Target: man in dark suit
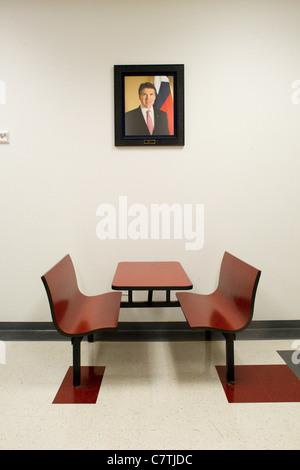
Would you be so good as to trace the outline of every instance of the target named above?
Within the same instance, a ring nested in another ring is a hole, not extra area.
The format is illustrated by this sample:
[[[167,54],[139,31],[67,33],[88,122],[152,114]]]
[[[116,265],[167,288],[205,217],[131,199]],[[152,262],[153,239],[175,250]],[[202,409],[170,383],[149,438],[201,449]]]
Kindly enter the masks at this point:
[[[125,135],[140,135],[144,136],[151,135],[169,135],[167,115],[165,112],[157,109],[153,106],[156,98],[156,91],[154,85],[151,83],[147,82],[141,84],[138,91],[139,97],[141,104],[138,108],[132,110],[125,113]]]

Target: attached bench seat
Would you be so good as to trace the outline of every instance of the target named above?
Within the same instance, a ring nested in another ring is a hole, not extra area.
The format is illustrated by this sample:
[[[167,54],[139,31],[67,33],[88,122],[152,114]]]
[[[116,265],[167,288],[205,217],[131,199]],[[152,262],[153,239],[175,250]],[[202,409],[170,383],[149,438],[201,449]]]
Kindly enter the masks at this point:
[[[122,292],[113,292],[92,296],[86,296],[79,291],[75,271],[70,255],[67,255],[51,269],[41,277],[46,290],[49,302],[53,322],[58,332],[65,336],[70,337],[73,347],[73,386],[79,386],[81,382],[80,365],[80,344],[84,336],[92,337],[93,333],[103,329],[116,328],[118,324],[120,305]]]
[[[222,261],[220,271],[218,287],[212,294],[206,295],[194,293],[178,292],[176,295],[187,321],[191,328],[209,331],[220,331],[225,336],[226,342],[226,351],[227,381],[234,384],[234,343],[235,335],[246,328],[251,322],[253,315],[255,296],[261,272],[255,268],[244,262],[227,252],[225,252]]]

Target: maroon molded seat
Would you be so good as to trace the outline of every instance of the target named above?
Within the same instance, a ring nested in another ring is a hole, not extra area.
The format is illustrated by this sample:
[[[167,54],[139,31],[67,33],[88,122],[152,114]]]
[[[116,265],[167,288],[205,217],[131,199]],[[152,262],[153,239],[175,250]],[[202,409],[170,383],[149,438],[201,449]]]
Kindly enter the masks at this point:
[[[53,322],[58,332],[65,336],[71,337],[73,346],[73,381],[74,385],[80,385],[80,342],[85,335],[92,339],[92,334],[100,330],[110,328],[116,328],[118,324],[121,296],[121,292],[113,292],[92,296],[87,296],[81,293],[78,288],[76,276],[73,264],[70,255],[67,255],[44,275],[41,277],[47,293]]]
[[[220,269],[219,282],[216,291],[208,295],[180,292],[176,293],[179,302],[183,312],[191,328],[211,331],[215,330],[223,333],[226,339],[227,380],[234,384],[234,360],[233,341],[235,338],[235,334],[245,329],[252,320],[257,287],[261,272],[255,268],[244,262],[225,251]]]

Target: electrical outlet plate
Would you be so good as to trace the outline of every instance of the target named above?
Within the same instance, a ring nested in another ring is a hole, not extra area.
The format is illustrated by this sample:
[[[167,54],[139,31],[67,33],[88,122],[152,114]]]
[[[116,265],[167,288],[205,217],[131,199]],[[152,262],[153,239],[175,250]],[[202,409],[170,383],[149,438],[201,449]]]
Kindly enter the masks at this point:
[[[8,144],[10,140],[9,132],[7,131],[1,131],[0,129],[0,144],[5,143],[3,144]]]

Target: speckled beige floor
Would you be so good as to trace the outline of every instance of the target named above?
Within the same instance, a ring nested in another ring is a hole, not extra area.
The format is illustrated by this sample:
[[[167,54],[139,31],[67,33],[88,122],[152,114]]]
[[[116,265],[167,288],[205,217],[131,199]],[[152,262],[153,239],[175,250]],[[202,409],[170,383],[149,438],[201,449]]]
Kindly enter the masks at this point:
[[[0,449],[161,449],[185,450],[208,449],[300,449],[300,403],[228,403],[214,365],[224,365],[224,342],[108,342],[82,343],[82,365],[98,365],[107,366],[96,404],[57,405],[52,402],[71,362],[71,347],[69,342],[5,342],[0,367]],[[236,364],[285,364],[276,350],[289,350],[292,346],[292,340],[260,340],[256,341],[237,341],[235,345]]]

